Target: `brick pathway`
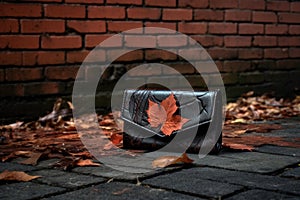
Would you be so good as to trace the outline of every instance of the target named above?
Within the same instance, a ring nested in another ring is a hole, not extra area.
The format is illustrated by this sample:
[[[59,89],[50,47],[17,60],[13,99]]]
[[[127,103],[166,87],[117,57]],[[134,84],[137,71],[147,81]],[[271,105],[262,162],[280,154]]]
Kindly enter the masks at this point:
[[[36,167],[18,164],[14,161],[7,163],[0,163],[0,172],[6,169],[11,170],[19,170],[24,171],[31,175],[43,176],[30,182],[0,183],[0,199],[78,199],[170,199],[174,200],[179,199],[260,199],[300,199],[300,148],[282,147],[269,145],[265,145],[258,148],[253,152],[223,152],[217,156],[208,156],[203,159],[199,159],[194,155],[189,156],[195,160],[194,165],[187,167],[173,167],[144,174],[139,176],[114,170],[105,166],[95,167],[78,167],[69,172],[57,170],[50,167],[56,160],[54,159],[40,162]],[[283,125],[283,129],[263,134],[267,135],[285,137],[290,140],[300,139],[300,121],[298,117],[291,119],[277,121]]]

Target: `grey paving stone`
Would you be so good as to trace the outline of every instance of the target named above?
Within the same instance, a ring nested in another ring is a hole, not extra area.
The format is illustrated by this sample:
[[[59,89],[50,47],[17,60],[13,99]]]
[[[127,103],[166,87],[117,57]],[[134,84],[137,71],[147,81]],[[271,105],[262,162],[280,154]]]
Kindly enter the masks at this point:
[[[68,188],[74,188],[86,185],[100,183],[106,181],[106,179],[99,177],[90,176],[74,173],[57,170],[56,170],[46,169],[48,170],[43,170],[35,171],[30,174],[34,175],[38,175],[42,177],[34,181],[38,182],[56,186]]]
[[[62,192],[66,189],[45,185],[29,182],[23,182],[21,183],[14,183],[10,184],[0,185],[0,199],[13,200],[23,200],[41,197],[43,197],[46,195],[53,194],[58,192]]]
[[[28,165],[19,164],[10,162],[0,162],[0,172],[7,170],[12,171],[30,171],[35,170],[38,168]]]
[[[111,179],[112,178],[115,180],[126,180],[135,181],[133,180],[148,178],[146,177],[157,175],[165,172],[169,172],[182,168],[182,166],[176,167],[176,166],[168,168],[159,169],[155,170],[145,173],[138,174],[128,173],[117,170],[105,166],[102,166],[98,167],[78,167],[73,169],[74,172],[84,174],[98,176],[107,178]]]
[[[285,177],[289,177],[298,178],[299,180],[300,176],[300,167],[296,167],[298,168],[288,169],[286,171],[281,174],[281,176]]]
[[[247,152],[235,153],[226,152],[216,156],[209,155],[201,159],[198,158],[197,155],[191,155],[190,157],[195,160],[194,162],[195,164],[204,165],[215,167],[217,167],[242,171],[261,173],[271,173],[279,170],[291,165],[296,164],[300,162],[300,157],[295,157],[279,155],[275,155],[263,153],[255,152]]]
[[[274,176],[257,174],[253,173],[241,172],[237,171],[220,169],[204,167],[199,167],[197,168],[193,168],[184,170],[179,173],[192,174],[199,179],[203,179],[210,180],[227,183],[255,188],[265,189],[285,192],[293,194],[300,195],[300,182],[296,180]]]
[[[279,146],[269,145],[264,145],[260,147],[257,147],[255,150],[259,152],[266,153],[268,153],[280,155],[284,155],[296,157],[300,157],[300,148],[283,147]]]
[[[124,183],[112,182],[110,183],[102,184],[75,191],[47,198],[47,200],[62,200],[60,199],[69,200],[74,200],[72,199],[81,200],[89,199],[98,200],[108,199],[111,200],[121,200],[126,199],[143,200],[147,199],[152,200],[165,199],[176,200],[180,200],[184,199],[189,200],[198,200],[202,198],[171,192],[161,189],[157,189],[141,186],[137,186],[132,184]]]
[[[156,177],[143,181],[143,184],[148,184],[152,186],[169,189],[180,192],[184,192],[207,197],[217,198],[222,197],[243,189],[244,187],[226,183],[222,183],[218,180],[214,181],[202,179],[197,175],[197,170],[184,170],[181,171]]]
[[[273,200],[280,200],[285,199],[294,200],[298,200],[299,198],[299,197],[273,192],[262,190],[250,190],[238,194],[226,199],[227,200],[260,200],[264,199],[268,200],[272,199]]]
[[[53,168],[53,165],[59,161],[61,159],[49,159],[45,160],[39,161],[37,165],[35,166],[38,168]]]

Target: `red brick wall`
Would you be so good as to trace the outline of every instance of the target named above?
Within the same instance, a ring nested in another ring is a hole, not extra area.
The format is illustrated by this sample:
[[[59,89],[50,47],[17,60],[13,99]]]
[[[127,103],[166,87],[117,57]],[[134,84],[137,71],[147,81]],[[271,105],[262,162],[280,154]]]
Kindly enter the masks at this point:
[[[278,96],[291,95],[299,90],[300,64],[300,2],[284,0],[27,0],[25,1],[0,1],[0,96],[4,98],[21,99],[36,97],[46,97],[53,95],[70,95],[78,67],[90,50],[106,38],[121,31],[141,27],[163,27],[173,29],[191,36],[205,47],[217,64],[224,78],[228,98],[234,98],[247,91],[253,89],[259,93],[270,91],[275,91]],[[133,60],[156,59],[158,55],[150,51],[144,54],[136,51],[134,56],[123,58],[127,62]],[[171,55],[165,55],[168,60],[174,60]],[[22,106],[12,113],[22,111]],[[160,52],[158,56],[165,56]],[[6,111],[0,115],[5,116]]]

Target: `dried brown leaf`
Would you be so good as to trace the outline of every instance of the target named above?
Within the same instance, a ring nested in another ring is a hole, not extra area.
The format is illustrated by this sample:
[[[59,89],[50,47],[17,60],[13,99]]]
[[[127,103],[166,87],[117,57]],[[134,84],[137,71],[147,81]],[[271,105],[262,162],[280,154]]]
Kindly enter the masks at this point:
[[[27,182],[40,177],[41,176],[33,176],[29,175],[24,172],[20,171],[6,171],[8,170],[4,171],[0,174],[0,181],[20,181]]]
[[[156,159],[152,162],[152,167],[155,168],[162,168],[167,167],[172,165],[181,163],[188,164],[192,163],[194,161],[188,157],[186,153],[185,153],[180,156],[181,157],[175,156],[162,156]]]
[[[76,164],[78,166],[100,166],[100,164],[98,163],[96,163],[89,159],[87,159],[85,160],[81,159],[77,161]]]
[[[29,158],[25,160],[19,162],[20,164],[33,165],[33,166],[37,165],[38,161],[41,157],[43,154],[43,153],[36,152],[38,153],[32,152]]]
[[[255,148],[252,146],[243,144],[233,143],[223,143],[223,145],[222,143],[223,147],[235,150],[248,151],[253,151]]]

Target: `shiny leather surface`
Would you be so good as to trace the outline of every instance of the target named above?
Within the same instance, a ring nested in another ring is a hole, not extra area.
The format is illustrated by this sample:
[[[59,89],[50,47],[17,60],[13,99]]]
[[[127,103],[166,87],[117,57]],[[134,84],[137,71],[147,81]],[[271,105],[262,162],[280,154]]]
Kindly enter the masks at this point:
[[[149,90],[126,90],[123,97],[122,112],[121,116],[124,121],[124,125],[123,144],[125,148],[136,149],[156,150],[162,147],[171,141],[176,134],[186,134],[187,131],[193,128],[198,131],[188,151],[191,152],[198,152],[209,125],[211,123],[218,91],[201,91],[197,92],[191,91],[175,91]],[[156,128],[151,127],[148,121],[148,116],[146,111],[149,106],[149,100],[159,104],[171,94],[172,92],[175,97],[178,109],[175,113],[190,120],[184,124],[181,130],[173,132],[171,136],[167,136],[160,132],[160,127]],[[221,137],[216,145],[221,146]],[[215,149],[214,151],[220,151]]]

